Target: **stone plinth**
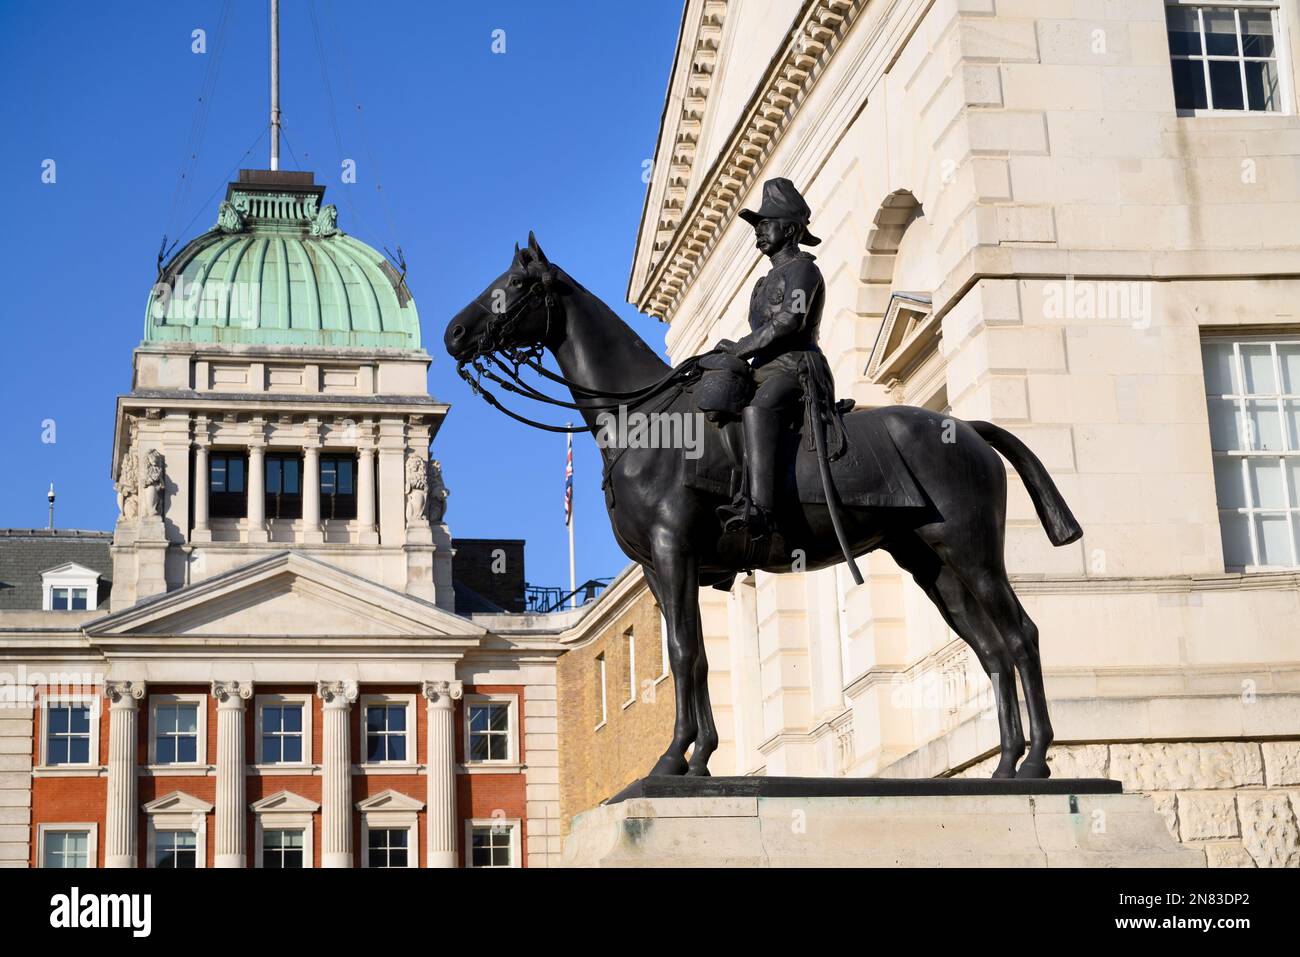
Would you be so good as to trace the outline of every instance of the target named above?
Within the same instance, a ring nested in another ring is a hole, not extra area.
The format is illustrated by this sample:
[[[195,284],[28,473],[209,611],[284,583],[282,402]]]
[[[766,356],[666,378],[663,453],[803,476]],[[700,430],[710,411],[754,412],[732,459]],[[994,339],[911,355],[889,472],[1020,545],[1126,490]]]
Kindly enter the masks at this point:
[[[562,862],[572,867],[896,867],[1073,867],[1205,867],[1205,853],[1180,846],[1169,833],[1148,796],[1118,793],[1117,783],[1100,779],[1061,779],[1041,781],[743,778],[714,778],[695,783],[690,779],[645,779],[609,802],[575,817]]]

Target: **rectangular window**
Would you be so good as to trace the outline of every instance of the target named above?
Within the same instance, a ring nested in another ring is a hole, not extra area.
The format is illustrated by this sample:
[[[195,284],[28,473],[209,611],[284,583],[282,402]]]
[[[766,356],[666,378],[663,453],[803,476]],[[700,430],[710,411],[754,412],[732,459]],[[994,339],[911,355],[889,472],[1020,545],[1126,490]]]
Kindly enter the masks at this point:
[[[299,703],[264,705],[261,711],[262,732],[261,749],[261,764],[295,764],[304,762],[304,705]]]
[[[494,826],[473,826],[471,833],[470,866],[476,868],[507,868],[513,866],[512,855],[512,826]]]
[[[91,704],[68,703],[64,704],[49,704],[45,710],[46,724],[46,764],[50,766],[79,765],[89,765],[91,758]]]
[[[246,457],[243,453],[225,452],[212,452],[209,461],[209,513],[212,518],[242,518],[246,516]]]
[[[197,869],[197,844],[195,832],[189,831],[175,831],[161,830],[156,832],[154,866],[158,868],[174,868]]]
[[[405,828],[395,828],[375,829],[368,829],[368,868],[408,868],[408,856],[409,830]]]
[[[607,720],[606,669],[606,660],[603,653],[596,658],[596,678],[597,686],[596,690],[600,717],[599,725],[605,724]]]
[[[51,606],[52,610],[69,610],[69,589],[65,588],[53,588],[51,591]]]
[[[265,459],[265,514],[268,519],[299,519],[302,515],[301,475],[302,471],[301,458],[293,454],[268,454]]]
[[[87,594],[88,590],[84,588],[73,588],[71,591],[71,610],[87,610]]]
[[[626,650],[628,665],[628,683],[627,698],[624,703],[625,707],[635,701],[637,696],[637,688],[635,642],[635,633],[633,629],[629,629],[625,634]]]
[[[198,763],[199,759],[198,750],[198,735],[199,706],[197,702],[157,703],[154,711],[155,733],[155,750],[154,763],[161,765]]]
[[[1297,566],[1297,532],[1300,525],[1300,340],[1208,339],[1202,345],[1212,455],[1225,565],[1234,571]]]
[[[85,868],[93,866],[90,856],[90,832],[86,830],[44,830],[43,835],[43,856],[40,865],[45,868]]]
[[[1280,29],[1278,6],[1255,3],[1193,4],[1172,0],[1165,6],[1176,106],[1182,112],[1205,111],[1279,112],[1283,110],[1281,76],[1278,56]]]
[[[469,737],[470,749],[469,760],[473,762],[506,761],[510,759],[510,743],[509,704],[504,702],[490,702],[468,705]]]
[[[263,842],[262,867],[270,869],[302,869],[304,865],[304,831],[296,829],[270,829],[263,832]]]
[[[357,516],[356,479],[356,459],[354,455],[321,455],[320,470],[320,506],[322,519],[352,520]]]
[[[408,727],[407,716],[408,708],[405,703],[370,703],[365,708],[366,761],[370,763],[405,762],[408,754],[407,739]]]

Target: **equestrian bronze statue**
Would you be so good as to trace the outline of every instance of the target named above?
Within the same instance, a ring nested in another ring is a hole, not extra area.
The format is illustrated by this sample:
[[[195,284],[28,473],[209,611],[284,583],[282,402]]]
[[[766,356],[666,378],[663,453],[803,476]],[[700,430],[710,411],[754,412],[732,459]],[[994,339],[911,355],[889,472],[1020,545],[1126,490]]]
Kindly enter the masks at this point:
[[[836,403],[816,340],[822,290],[819,273],[797,246],[812,239],[801,197],[780,184],[749,219],[773,265],[750,306],[753,332],[738,342],[671,368],[604,303],[547,258],[531,233],[509,267],[448,323],[444,345],[475,392],[508,415],[527,424],[562,432],[507,408],[494,389],[576,410],[602,447],[606,504],[616,539],[629,557],[639,563],[664,616],[676,697],[673,738],[650,775],[704,775],[718,741],[709,698],[698,599],[700,586],[730,587],[737,574],[756,569],[775,574],[821,568],[882,548],[913,576],[955,632],[971,646],[994,686],[1002,751],[993,777],[1047,778],[1046,754],[1052,738],[1035,628],[1012,589],[1003,562],[1007,474],[998,452],[1020,473],[1050,541],[1059,546],[1079,539],[1082,531],[1040,460],[1012,434],[988,422],[968,422],[920,408],[897,406],[849,412],[850,403]],[[630,411],[659,416],[700,416],[707,421],[700,448],[606,441],[611,414]],[[523,379],[524,372],[567,386],[572,401],[553,399]],[[1015,678],[1020,673],[1031,732],[1026,756]],[[743,456],[734,449],[736,417],[744,434]],[[541,363],[548,350],[560,372]]]

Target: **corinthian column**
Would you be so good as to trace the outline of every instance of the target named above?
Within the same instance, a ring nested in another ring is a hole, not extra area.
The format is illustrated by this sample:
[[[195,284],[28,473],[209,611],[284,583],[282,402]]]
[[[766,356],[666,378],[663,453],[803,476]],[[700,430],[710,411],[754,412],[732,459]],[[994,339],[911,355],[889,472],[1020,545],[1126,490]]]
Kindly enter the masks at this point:
[[[136,768],[138,703],[145,695],[145,682],[121,681],[106,681],[105,696],[109,702],[110,719],[105,840],[105,866],[111,868],[131,868],[137,866],[137,791]]]
[[[422,686],[422,691],[427,700],[428,734],[427,774],[428,778],[427,820],[427,866],[431,868],[456,868],[456,834],[458,822],[456,800],[454,701],[461,699],[463,687],[461,681],[425,681]]]
[[[349,868],[353,867],[350,739],[348,716],[351,704],[357,700],[358,684],[352,681],[321,682],[316,686],[323,703],[322,830],[322,866],[329,868]]]
[[[211,692],[217,700],[217,756],[216,771],[215,846],[214,863],[217,868],[245,868],[247,860],[245,789],[245,703],[252,695],[252,682],[226,681],[212,681]]]

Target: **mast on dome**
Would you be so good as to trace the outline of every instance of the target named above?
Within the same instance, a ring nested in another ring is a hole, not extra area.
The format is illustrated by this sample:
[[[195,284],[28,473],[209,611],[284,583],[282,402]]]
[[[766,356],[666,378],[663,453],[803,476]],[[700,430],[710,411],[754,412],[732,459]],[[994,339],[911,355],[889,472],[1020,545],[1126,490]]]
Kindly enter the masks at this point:
[[[278,23],[278,0],[270,0],[270,123],[271,127],[270,138],[270,170],[275,171],[279,170],[280,114],[279,101],[279,46]]]

